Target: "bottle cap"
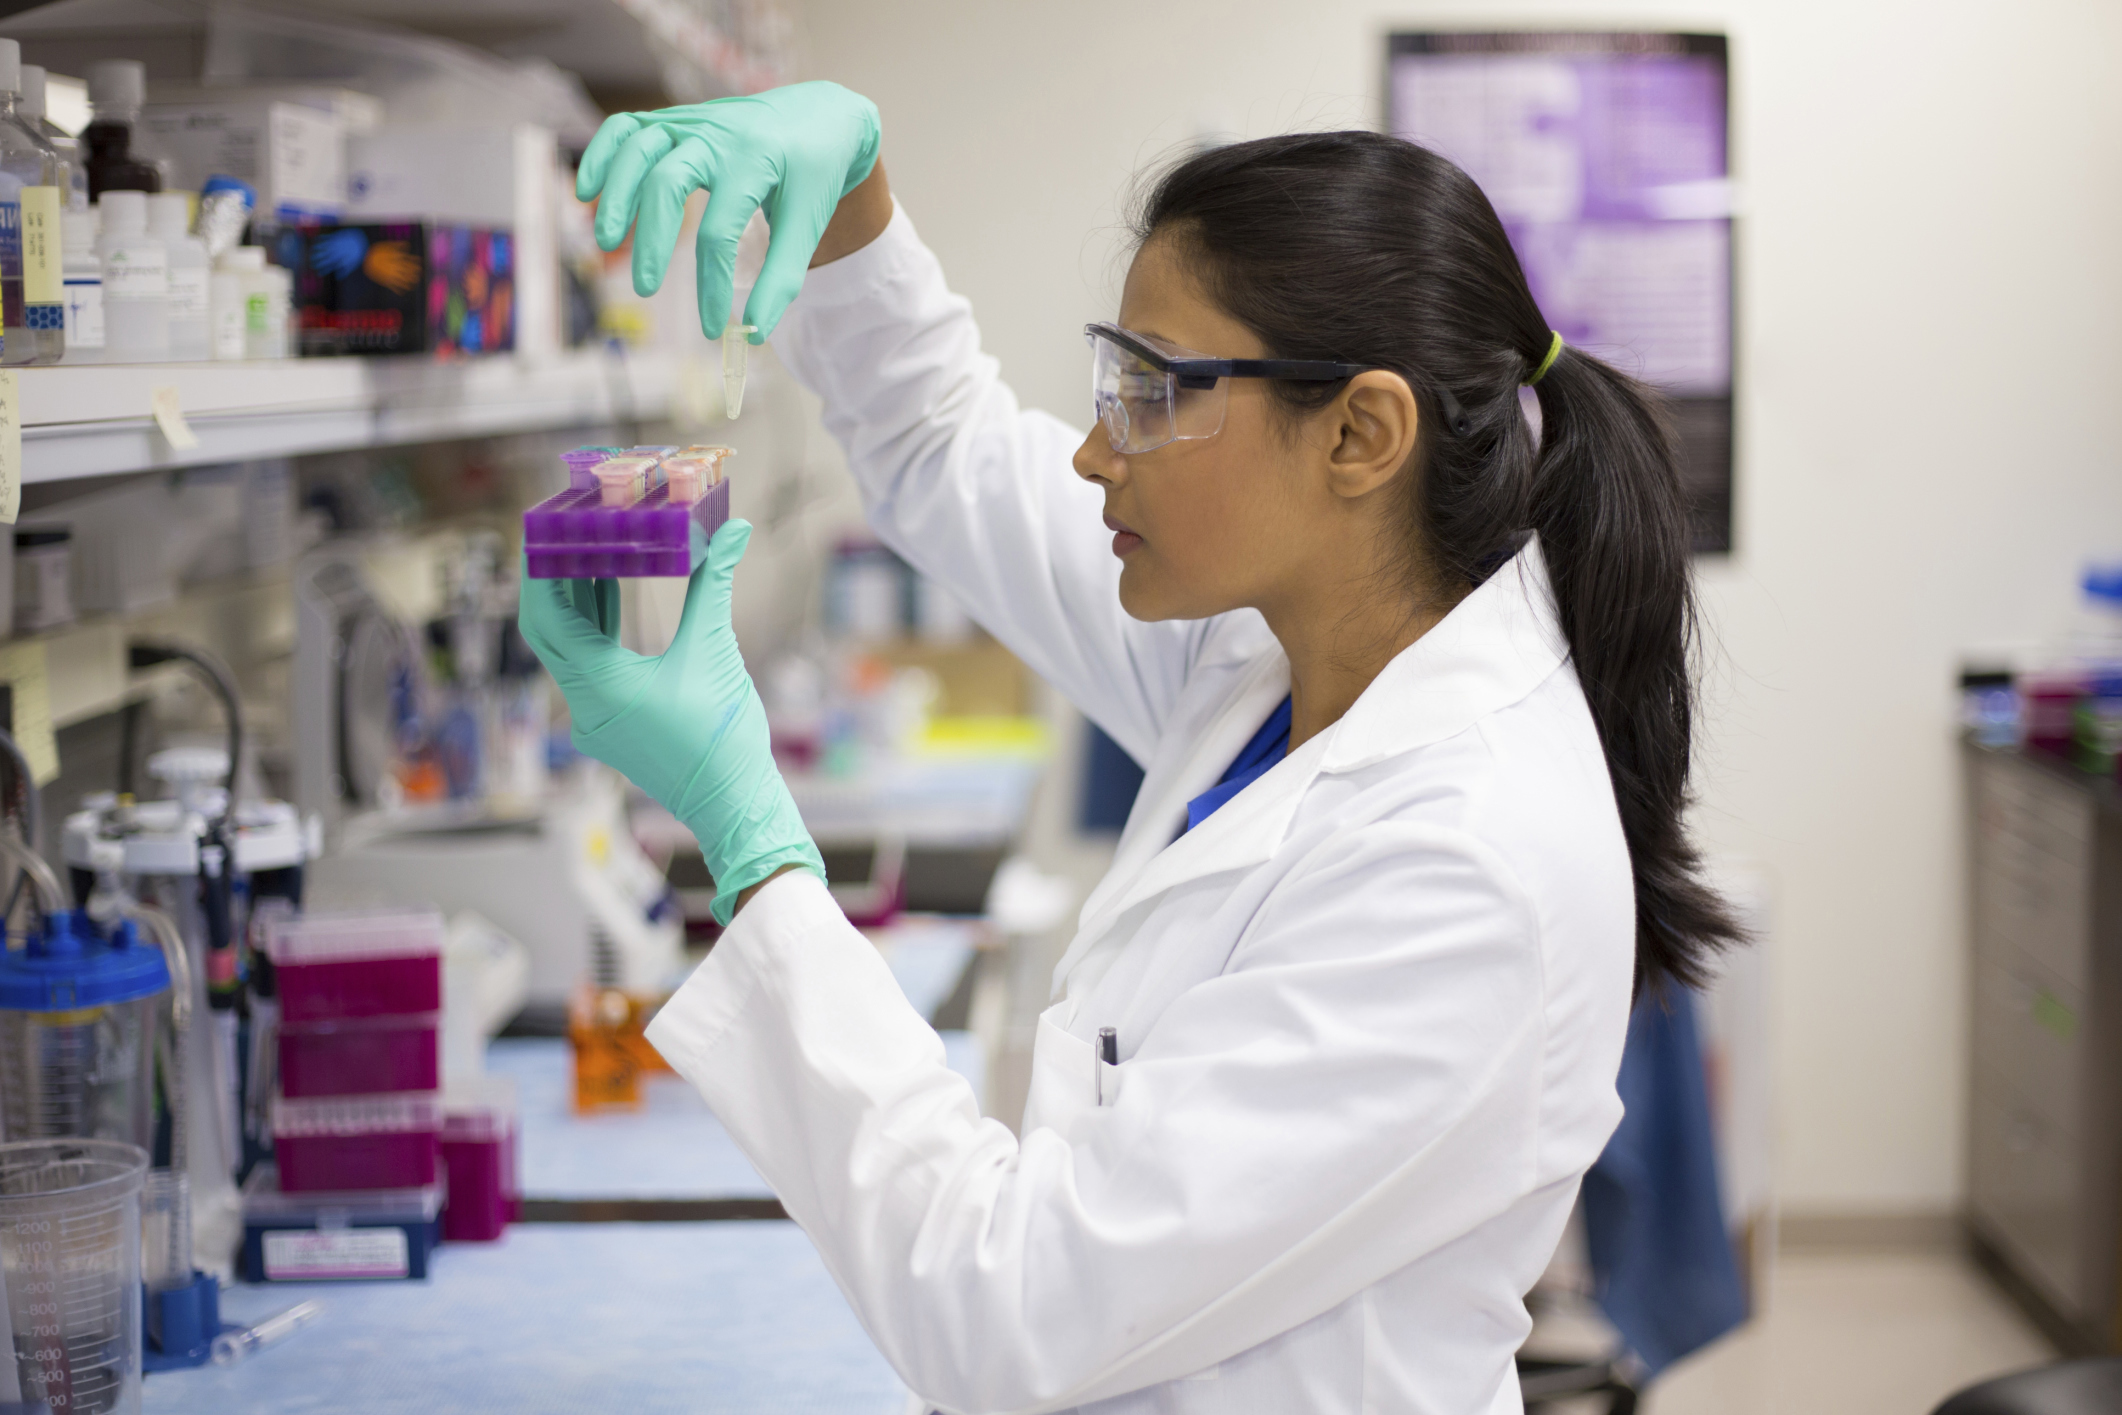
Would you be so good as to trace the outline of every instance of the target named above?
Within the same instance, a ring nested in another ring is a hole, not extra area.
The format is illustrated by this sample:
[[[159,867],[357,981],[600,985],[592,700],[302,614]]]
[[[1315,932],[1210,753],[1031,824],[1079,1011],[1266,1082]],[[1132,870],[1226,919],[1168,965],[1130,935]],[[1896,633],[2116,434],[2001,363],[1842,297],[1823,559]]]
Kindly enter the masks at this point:
[[[182,191],[150,194],[147,200],[147,218],[149,231],[158,239],[165,241],[184,238],[189,234],[190,216],[190,200]]]
[[[216,174],[208,177],[201,189],[201,199],[223,193],[234,193],[240,195],[242,207],[247,211],[255,205],[255,195],[250,185],[238,179],[223,174]]]
[[[166,960],[159,949],[142,941],[132,920],[123,920],[106,933],[82,910],[64,910],[48,916],[42,929],[30,932],[25,949],[0,956],[0,1006],[12,1010],[46,1012],[70,1011],[153,996],[170,988],[171,980]]]
[[[96,62],[88,67],[87,84],[89,102],[94,107],[138,108],[144,101],[145,93],[144,63],[136,60],[115,59]]]
[[[2082,588],[2086,596],[2114,605],[2122,606],[2122,562],[2090,563],[2083,569]]]
[[[19,42],[11,39],[0,39],[0,94],[19,94],[21,90],[21,63]]]
[[[47,117],[47,71],[40,65],[22,65],[20,69],[20,99],[18,103],[18,113],[26,119],[33,120]]]
[[[138,191],[114,190],[104,192],[98,205],[101,215],[102,235],[109,238],[122,238],[146,235],[147,229],[147,193]]]
[[[218,263],[221,269],[239,271],[262,271],[266,264],[264,247],[246,245],[232,248],[222,255]]]

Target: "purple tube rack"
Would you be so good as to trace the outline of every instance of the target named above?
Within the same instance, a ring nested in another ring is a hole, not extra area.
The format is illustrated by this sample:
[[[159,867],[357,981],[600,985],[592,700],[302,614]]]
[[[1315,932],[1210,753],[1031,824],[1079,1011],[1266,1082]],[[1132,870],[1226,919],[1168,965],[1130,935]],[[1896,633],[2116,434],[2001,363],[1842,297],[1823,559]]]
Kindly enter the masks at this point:
[[[530,578],[609,578],[689,575],[694,569],[692,527],[698,526],[706,542],[729,517],[729,480],[726,476],[691,506],[670,504],[668,485],[657,484],[630,507],[604,507],[592,468],[612,452],[605,449],[585,449],[563,456],[570,469],[571,487],[524,512],[525,550]]]

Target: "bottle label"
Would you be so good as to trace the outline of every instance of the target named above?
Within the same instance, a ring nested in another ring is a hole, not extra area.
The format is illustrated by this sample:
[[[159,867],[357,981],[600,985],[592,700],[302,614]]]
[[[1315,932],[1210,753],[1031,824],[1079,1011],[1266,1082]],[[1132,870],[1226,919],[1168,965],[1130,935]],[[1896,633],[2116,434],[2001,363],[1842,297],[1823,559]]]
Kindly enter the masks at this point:
[[[166,255],[158,248],[116,247],[104,255],[104,295],[106,299],[133,299],[166,298],[170,292]]]
[[[205,320],[208,313],[209,272],[203,267],[172,268],[168,273],[169,313],[172,320]]]
[[[218,359],[241,359],[246,356],[245,331],[247,315],[244,302],[240,296],[234,299],[225,298],[211,302],[211,339],[213,356]]]
[[[65,297],[64,311],[66,342],[69,350],[102,349],[105,341],[101,278],[85,277],[67,280],[64,285]]]
[[[26,324],[33,329],[57,329],[63,327],[62,247],[60,225],[63,194],[57,186],[27,186],[20,191],[21,238]]]
[[[23,275],[22,212],[19,200],[0,201],[0,323],[7,328],[21,328],[24,322],[22,279]]]
[[[250,332],[264,334],[270,329],[270,298],[264,291],[248,293],[245,299],[246,327]]]

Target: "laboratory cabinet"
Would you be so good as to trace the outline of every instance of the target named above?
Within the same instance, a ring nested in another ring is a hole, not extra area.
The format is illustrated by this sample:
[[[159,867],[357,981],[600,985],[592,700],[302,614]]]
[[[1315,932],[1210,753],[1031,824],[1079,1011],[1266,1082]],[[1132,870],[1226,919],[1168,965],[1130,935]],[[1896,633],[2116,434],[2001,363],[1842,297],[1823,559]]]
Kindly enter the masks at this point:
[[[2122,800],[2113,781],[2088,777],[2058,759],[1967,743],[1971,906],[1970,1049],[1967,1163],[1969,1231],[1978,1253],[2058,1342],[2074,1351],[2122,1350]]]

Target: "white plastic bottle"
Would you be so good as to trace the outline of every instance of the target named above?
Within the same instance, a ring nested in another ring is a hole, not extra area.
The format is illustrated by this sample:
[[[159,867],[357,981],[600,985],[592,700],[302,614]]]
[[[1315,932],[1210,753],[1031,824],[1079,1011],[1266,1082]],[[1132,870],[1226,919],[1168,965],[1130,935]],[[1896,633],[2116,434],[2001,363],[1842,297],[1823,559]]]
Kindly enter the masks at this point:
[[[246,333],[247,356],[256,359],[284,359],[291,355],[290,327],[292,275],[285,268],[267,263],[249,276]]]
[[[265,269],[264,248],[253,246],[238,246],[225,252],[216,263],[209,285],[209,320],[212,357],[217,360],[241,360],[247,357],[248,298],[253,280]]]
[[[102,359],[105,337],[103,304],[102,264],[96,252],[98,216],[96,207],[85,207],[79,210],[69,209],[61,213],[66,361],[71,362],[94,362]]]
[[[209,357],[209,295],[210,263],[204,243],[189,233],[190,201],[184,193],[159,193],[148,196],[149,233],[163,244],[167,255],[169,295],[169,336],[172,356],[181,359],[204,359]]]
[[[114,189],[104,192],[100,201],[102,229],[97,249],[103,265],[106,360],[115,362],[162,359],[170,355],[168,254],[161,242],[147,233],[147,193]]]

